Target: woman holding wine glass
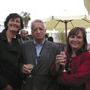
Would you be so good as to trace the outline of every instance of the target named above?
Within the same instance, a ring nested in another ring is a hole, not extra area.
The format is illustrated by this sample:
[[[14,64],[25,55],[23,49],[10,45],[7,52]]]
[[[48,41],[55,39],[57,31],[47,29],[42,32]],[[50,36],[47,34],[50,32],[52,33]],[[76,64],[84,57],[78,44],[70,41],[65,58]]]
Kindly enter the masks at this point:
[[[89,90],[90,90],[90,53],[87,49],[87,42],[85,28],[81,27],[76,27],[72,29],[69,33],[67,39],[67,48],[66,52],[63,52],[56,56],[56,60],[55,64],[53,64],[51,69],[52,73],[53,76],[57,76],[57,80],[60,85],[63,86],[64,84],[64,87],[68,86],[68,89],[67,88],[65,89],[65,88],[61,90]],[[61,66],[62,66],[62,71],[60,71],[58,67]],[[61,72],[59,73],[57,74],[59,75],[54,75],[56,74],[55,71],[57,72]]]

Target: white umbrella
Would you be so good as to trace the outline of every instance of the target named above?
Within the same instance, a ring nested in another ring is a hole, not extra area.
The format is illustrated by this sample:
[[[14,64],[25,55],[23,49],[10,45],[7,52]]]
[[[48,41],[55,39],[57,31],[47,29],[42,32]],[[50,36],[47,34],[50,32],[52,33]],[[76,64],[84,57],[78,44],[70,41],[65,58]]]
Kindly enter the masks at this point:
[[[89,15],[90,15],[90,0],[84,0],[84,4],[87,10]]]
[[[51,30],[55,29],[56,30],[65,30],[65,36],[67,40],[67,31],[68,29],[72,29],[74,27],[82,27],[89,28],[90,26],[90,20],[87,19],[86,16],[79,16],[77,17],[62,17],[54,18],[54,17],[51,19],[46,21],[45,24],[47,29]]]

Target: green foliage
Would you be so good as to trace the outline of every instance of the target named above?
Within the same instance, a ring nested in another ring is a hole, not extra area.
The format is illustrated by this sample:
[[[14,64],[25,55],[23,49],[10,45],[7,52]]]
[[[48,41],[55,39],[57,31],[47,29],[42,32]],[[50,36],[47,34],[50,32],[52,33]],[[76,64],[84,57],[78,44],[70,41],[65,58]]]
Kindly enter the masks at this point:
[[[66,39],[65,41],[66,37],[65,39],[65,33],[64,32],[60,32],[60,38],[59,36],[61,43],[66,43]]]
[[[29,21],[31,20],[30,13],[26,12],[22,12],[22,15],[24,26],[25,27],[27,28]]]

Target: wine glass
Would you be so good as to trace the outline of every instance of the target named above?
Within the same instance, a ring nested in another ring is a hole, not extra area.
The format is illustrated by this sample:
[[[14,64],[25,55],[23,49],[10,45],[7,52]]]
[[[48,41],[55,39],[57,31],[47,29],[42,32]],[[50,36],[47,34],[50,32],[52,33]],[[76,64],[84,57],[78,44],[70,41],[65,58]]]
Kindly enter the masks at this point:
[[[26,64],[28,69],[28,71],[27,78],[31,78],[32,75],[31,74],[34,67],[34,65],[32,64]]]

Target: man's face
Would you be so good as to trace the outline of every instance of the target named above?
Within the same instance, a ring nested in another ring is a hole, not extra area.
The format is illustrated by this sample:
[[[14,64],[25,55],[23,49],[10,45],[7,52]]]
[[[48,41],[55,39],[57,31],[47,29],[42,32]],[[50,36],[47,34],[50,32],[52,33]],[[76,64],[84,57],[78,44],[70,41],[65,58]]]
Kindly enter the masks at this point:
[[[45,37],[46,31],[44,26],[43,23],[39,22],[35,22],[33,25],[32,35],[36,41],[43,41]]]

